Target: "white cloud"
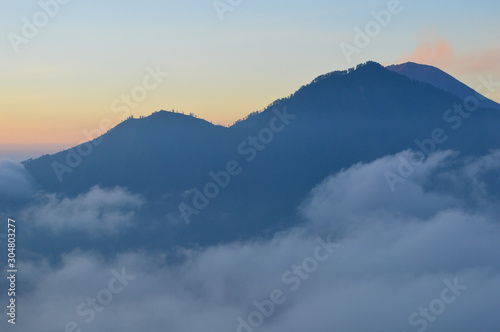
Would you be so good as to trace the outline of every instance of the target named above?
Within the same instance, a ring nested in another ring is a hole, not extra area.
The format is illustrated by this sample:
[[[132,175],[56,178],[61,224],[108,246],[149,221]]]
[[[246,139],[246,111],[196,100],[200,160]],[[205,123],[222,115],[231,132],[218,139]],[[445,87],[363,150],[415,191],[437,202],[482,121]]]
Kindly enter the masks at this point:
[[[83,331],[237,331],[237,317],[246,317],[256,309],[253,302],[269,299],[270,291],[281,288],[287,298],[257,331],[269,332],[274,331],[418,331],[418,327],[409,325],[409,316],[440,297],[446,280],[452,281],[456,279],[468,288],[426,327],[426,331],[447,331],[468,332],[472,329],[487,332],[496,332],[500,323],[497,313],[500,303],[500,263],[498,256],[500,245],[500,224],[498,220],[498,205],[479,177],[485,172],[499,171],[499,154],[494,152],[484,158],[464,160],[451,153],[438,154],[428,159],[393,194],[387,187],[383,172],[398,168],[399,156],[389,156],[368,164],[357,165],[327,179],[312,191],[312,195],[300,208],[310,221],[306,226],[278,234],[272,240],[214,246],[209,248],[179,252],[180,263],[172,263],[169,256],[143,252],[122,254],[110,263],[90,253],[74,253],[64,256],[61,264],[53,268],[47,263],[25,262],[22,267],[24,282],[29,290],[19,298],[24,311],[35,314],[19,317],[19,328],[26,330],[48,331],[61,330],[68,321],[76,321]],[[108,286],[112,271],[124,268],[136,278],[88,324],[74,312],[78,305]],[[335,241],[342,245],[292,292],[281,276],[293,265],[299,265],[314,253],[318,233],[334,235]],[[480,196],[482,206],[469,205],[470,196],[443,190],[439,182],[446,183],[446,173],[456,181],[470,181],[468,188],[475,191],[475,200]]]
[[[31,177],[24,167],[23,165],[12,161],[3,159],[4,160],[0,160],[0,200],[25,199],[29,198],[34,192],[33,181]]]
[[[61,198],[55,194],[43,194],[38,200],[38,202],[32,205],[23,212],[22,219],[33,221],[35,225],[48,227],[56,232],[64,230],[75,230],[84,231],[96,236],[103,234],[115,233],[129,226],[135,215],[135,211],[141,207],[145,202],[141,196],[133,194],[122,188],[105,189],[95,186],[89,192],[80,195],[74,198]]]
[[[453,156],[452,152],[439,152],[431,156],[407,173],[411,176],[403,176],[404,182],[396,184],[394,193],[388,184],[385,175],[387,171],[397,175],[406,175],[407,170],[403,168],[409,160],[414,160],[415,154],[410,151],[405,151],[397,155],[384,157],[368,164],[358,164],[329,177],[314,189],[301,207],[302,214],[318,227],[333,227],[337,230],[353,226],[371,216],[383,215],[387,217],[398,214],[410,218],[425,218],[433,215],[447,207],[457,206],[461,203],[454,197],[437,192],[426,192],[425,181]]]

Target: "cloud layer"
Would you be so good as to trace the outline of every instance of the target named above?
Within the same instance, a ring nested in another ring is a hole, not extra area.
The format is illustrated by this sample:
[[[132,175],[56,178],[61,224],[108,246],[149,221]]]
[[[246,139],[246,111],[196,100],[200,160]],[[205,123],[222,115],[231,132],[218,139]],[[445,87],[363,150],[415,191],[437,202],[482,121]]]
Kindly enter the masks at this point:
[[[9,200],[28,199],[34,192],[33,181],[23,165],[9,160],[0,159],[0,200]]]
[[[499,205],[490,178],[499,181],[500,155],[497,151],[481,158],[462,158],[455,153],[443,152],[427,158],[392,193],[383,174],[388,171],[398,172],[402,158],[412,158],[412,152],[407,151],[398,155],[385,157],[368,164],[359,164],[325,179],[299,208],[307,220],[304,226],[278,234],[271,240],[229,244],[200,249],[180,250],[167,254],[140,252],[123,253],[110,262],[93,253],[74,252],[63,256],[61,264],[52,265],[47,262],[24,262],[22,283],[25,290],[19,299],[25,314],[19,316],[19,328],[28,331],[64,331],[65,326],[77,326],[84,331],[292,331],[464,331],[497,331],[500,323],[497,313],[500,303],[500,263],[498,256],[500,245]],[[93,207],[92,199],[84,195],[72,201],[56,200],[55,208],[75,212],[77,203]],[[278,290],[282,293],[271,315],[259,314],[259,304],[264,312]],[[328,247],[322,246],[329,234],[340,246],[327,256]],[[115,281],[117,272],[130,277],[123,282]],[[86,303],[94,298],[98,305],[94,309]],[[95,194],[103,195],[102,189],[95,189]],[[99,297],[107,305],[99,305]]]
[[[54,194],[44,194],[38,197],[37,201],[24,211],[22,215],[22,219],[32,221],[36,226],[49,228],[56,233],[65,230],[72,230],[83,231],[95,235],[115,233],[129,226],[135,215],[135,210],[139,209],[146,201],[138,195],[133,194],[122,188],[105,189],[95,186],[89,192],[80,195],[74,198],[61,198]]]

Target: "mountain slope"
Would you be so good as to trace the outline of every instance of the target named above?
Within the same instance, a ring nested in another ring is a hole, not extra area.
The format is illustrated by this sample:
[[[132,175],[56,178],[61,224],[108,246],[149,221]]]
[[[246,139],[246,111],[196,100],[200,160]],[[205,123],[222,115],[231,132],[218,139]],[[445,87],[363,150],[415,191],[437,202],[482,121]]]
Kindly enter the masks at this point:
[[[467,154],[480,154],[494,148],[500,148],[500,138],[497,132],[500,113],[483,108],[471,113],[465,118],[452,110],[454,106],[464,103],[460,98],[428,84],[416,81],[387,69],[376,63],[370,62],[354,70],[332,73],[318,77],[312,83],[301,88],[289,98],[278,100],[265,110],[229,128],[215,126],[202,120],[167,112],[160,112],[143,119],[132,119],[124,122],[104,136],[101,144],[70,173],[66,173],[64,181],[58,182],[51,165],[55,162],[64,163],[66,152],[45,157],[26,163],[26,167],[45,190],[74,195],[98,184],[105,187],[121,186],[145,195],[151,204],[147,212],[160,221],[161,228],[157,233],[158,238],[147,241],[159,241],[167,246],[192,242],[200,244],[216,243],[259,235],[269,235],[300,222],[296,208],[312,188],[330,174],[359,162],[366,162],[407,149],[454,149]],[[205,206],[192,216],[190,227],[173,226],[170,221],[176,220],[183,225],[178,206],[182,203],[193,207],[193,187],[203,191],[204,185],[214,181],[209,172],[221,172],[234,159],[240,166],[242,171]],[[436,129],[440,129],[442,133],[439,143],[429,143]],[[270,136],[270,128],[281,127]],[[290,114],[287,125],[281,118]]]
[[[43,189],[53,192],[61,192],[71,196],[82,192],[97,184],[104,186],[124,186],[135,192],[147,193],[154,196],[169,190],[175,190],[196,183],[197,176],[213,167],[211,160],[222,154],[230,133],[227,128],[213,125],[207,121],[176,113],[159,111],[146,118],[126,120],[94,142],[91,152],[87,157],[85,151],[89,149],[83,144],[70,150],[63,151],[51,156],[45,156],[27,163],[26,167],[34,176]],[[72,170],[61,171],[59,179],[54,168],[55,162],[63,168],[68,167]],[[76,166],[70,161],[80,159]],[[74,156],[78,154],[80,158]]]
[[[412,79],[422,82],[430,84],[436,87],[449,92],[463,99],[472,96],[476,96],[480,101],[480,107],[485,108],[500,109],[500,104],[497,103],[487,98],[438,68],[432,66],[419,64],[411,62],[398,65],[393,65],[386,67],[387,69],[406,76]]]

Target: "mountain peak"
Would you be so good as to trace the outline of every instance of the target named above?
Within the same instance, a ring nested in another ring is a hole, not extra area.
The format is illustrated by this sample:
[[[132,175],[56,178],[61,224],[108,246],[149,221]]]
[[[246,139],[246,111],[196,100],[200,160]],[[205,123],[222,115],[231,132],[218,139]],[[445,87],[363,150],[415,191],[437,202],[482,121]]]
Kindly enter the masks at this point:
[[[128,130],[132,127],[136,128],[141,127],[146,127],[150,126],[157,127],[161,127],[165,129],[170,128],[187,127],[213,127],[213,124],[203,119],[198,118],[194,113],[186,114],[173,110],[172,111],[160,110],[155,112],[154,112],[148,116],[135,117],[131,116],[116,127],[114,129],[124,129]]]
[[[407,62],[402,64],[386,66],[386,69],[408,77],[414,80],[429,84],[448,92],[462,99],[463,100],[469,97],[474,96],[478,97],[480,103],[480,107],[500,110],[500,105],[497,103],[483,96],[471,88],[440,69],[429,65],[420,64],[412,62]]]
[[[368,62],[360,64],[355,67],[350,68],[346,70],[341,70],[333,71],[323,75],[321,75],[314,79],[311,83],[312,84],[332,77],[349,75],[350,74],[356,72],[360,73],[361,72],[370,72],[377,71],[384,68],[382,65],[376,62],[372,61],[368,61]]]

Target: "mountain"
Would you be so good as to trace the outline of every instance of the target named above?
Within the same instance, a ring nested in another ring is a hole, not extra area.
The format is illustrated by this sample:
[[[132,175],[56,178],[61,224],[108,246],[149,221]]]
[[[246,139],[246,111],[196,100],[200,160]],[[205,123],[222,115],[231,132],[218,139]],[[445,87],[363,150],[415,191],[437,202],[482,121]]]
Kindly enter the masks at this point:
[[[466,99],[467,97],[474,96],[478,97],[480,103],[480,107],[485,108],[497,109],[500,110],[500,104],[497,103],[485,97],[445,72],[433,66],[419,64],[411,62],[397,65],[393,65],[386,67],[387,69],[421,82],[427,83],[457,96],[462,99]]]
[[[71,196],[87,191],[93,186],[109,187],[120,186],[145,196],[149,203],[147,209],[148,218],[156,220],[157,230],[145,239],[139,240],[131,233],[129,246],[153,243],[170,247],[191,242],[203,245],[230,241],[259,235],[267,236],[301,222],[296,208],[312,188],[330,174],[360,162],[366,162],[407,149],[421,150],[425,153],[438,149],[453,149],[466,154],[481,154],[495,148],[500,148],[500,138],[498,134],[499,112],[491,109],[459,112],[453,107],[464,104],[461,98],[429,84],[417,81],[372,62],[347,71],[339,71],[320,76],[288,98],[279,99],[264,110],[228,128],[213,125],[203,120],[181,114],[162,111],[145,118],[126,120],[100,138],[89,155],[81,158],[81,162],[63,175],[63,181],[59,181],[52,166],[67,164],[68,150],[26,162],[25,166],[43,190]],[[222,182],[206,207],[198,209],[190,217],[191,225],[185,225],[179,209],[180,204],[194,208],[197,190],[202,193],[207,184]],[[232,164],[233,173],[228,184],[220,177]],[[82,145],[72,151],[84,150]]]
[[[178,113],[159,111],[146,118],[137,119],[131,118],[121,123],[104,135],[86,146],[82,145],[50,156],[46,156],[27,163],[26,166],[34,175],[44,190],[51,192],[58,192],[73,196],[87,190],[94,185],[98,184],[105,187],[120,185],[136,192],[155,194],[169,190],[180,190],[198,183],[197,177],[204,174],[217,165],[212,162],[223,157],[230,134],[229,128],[213,125],[206,121]],[[56,163],[61,170],[59,178],[54,170]],[[92,151],[87,157],[85,151],[91,146]],[[81,163],[72,161],[81,159]]]

